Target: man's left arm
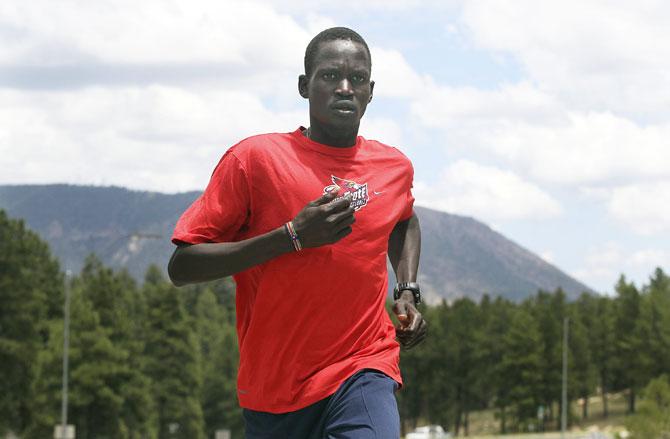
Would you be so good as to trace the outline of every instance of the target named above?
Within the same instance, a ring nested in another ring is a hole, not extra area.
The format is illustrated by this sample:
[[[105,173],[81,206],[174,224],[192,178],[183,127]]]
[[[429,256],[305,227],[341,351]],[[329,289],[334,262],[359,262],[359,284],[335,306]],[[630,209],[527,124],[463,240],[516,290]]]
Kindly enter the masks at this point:
[[[389,260],[396,275],[397,282],[416,282],[418,270],[421,242],[421,235],[419,221],[414,211],[410,218],[396,224],[389,238],[388,247]],[[416,307],[412,291],[408,290],[400,291],[400,297],[394,302],[393,310],[401,324],[396,329],[396,337],[403,348],[409,349],[420,343],[426,337],[426,323],[421,314]]]

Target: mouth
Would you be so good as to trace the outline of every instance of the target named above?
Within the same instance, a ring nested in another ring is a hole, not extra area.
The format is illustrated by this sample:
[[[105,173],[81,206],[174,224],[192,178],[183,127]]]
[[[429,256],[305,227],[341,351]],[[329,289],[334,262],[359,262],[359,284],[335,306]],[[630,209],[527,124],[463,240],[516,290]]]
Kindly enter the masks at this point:
[[[331,109],[332,109],[336,112],[343,114],[352,114],[356,112],[357,111],[357,107],[351,102],[347,101],[340,101],[331,105]]]

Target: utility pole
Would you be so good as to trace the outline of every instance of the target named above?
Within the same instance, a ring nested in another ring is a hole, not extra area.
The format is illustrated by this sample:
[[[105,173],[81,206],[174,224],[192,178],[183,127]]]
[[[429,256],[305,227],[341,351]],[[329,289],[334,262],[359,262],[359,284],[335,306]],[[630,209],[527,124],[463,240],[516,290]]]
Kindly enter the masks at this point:
[[[63,438],[67,437],[68,394],[68,378],[69,356],[69,337],[70,315],[71,278],[72,274],[71,270],[66,270],[65,277],[65,295],[64,318],[63,349],[63,363],[62,386],[61,428],[61,433]]]
[[[562,387],[561,434],[561,438],[564,439],[567,426],[567,408],[568,403],[567,398],[567,384],[568,362],[568,336],[569,318],[565,316],[564,321],[563,347],[562,351],[563,355]]]

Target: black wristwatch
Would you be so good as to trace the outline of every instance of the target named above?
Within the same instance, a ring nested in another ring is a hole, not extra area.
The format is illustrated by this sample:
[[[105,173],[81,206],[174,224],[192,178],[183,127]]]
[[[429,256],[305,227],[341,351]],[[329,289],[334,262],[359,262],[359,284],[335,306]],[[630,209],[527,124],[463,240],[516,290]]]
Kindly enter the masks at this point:
[[[401,283],[397,283],[394,289],[394,300],[398,300],[402,291],[407,290],[411,291],[413,296],[415,305],[421,304],[421,297],[420,288],[418,283],[412,282],[403,282]]]

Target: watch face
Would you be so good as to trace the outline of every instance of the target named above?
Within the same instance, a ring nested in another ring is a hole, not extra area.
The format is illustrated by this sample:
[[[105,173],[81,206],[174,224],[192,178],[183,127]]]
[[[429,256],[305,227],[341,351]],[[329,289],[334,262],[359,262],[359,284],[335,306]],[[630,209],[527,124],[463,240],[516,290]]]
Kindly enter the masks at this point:
[[[404,290],[409,290],[413,291],[420,292],[420,288],[418,284],[419,283],[411,282],[405,282],[403,283],[398,283],[395,288],[395,289],[399,291]]]

